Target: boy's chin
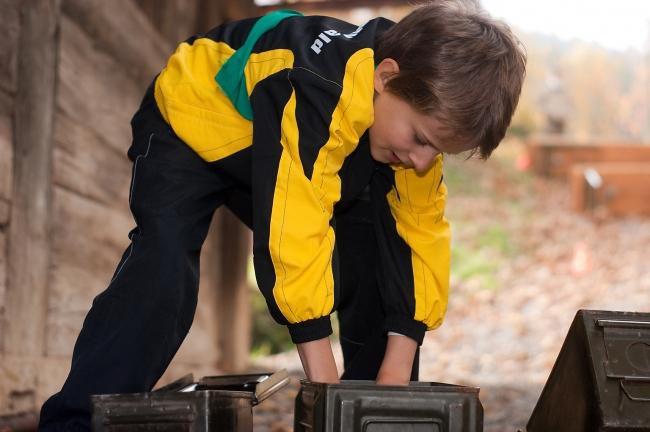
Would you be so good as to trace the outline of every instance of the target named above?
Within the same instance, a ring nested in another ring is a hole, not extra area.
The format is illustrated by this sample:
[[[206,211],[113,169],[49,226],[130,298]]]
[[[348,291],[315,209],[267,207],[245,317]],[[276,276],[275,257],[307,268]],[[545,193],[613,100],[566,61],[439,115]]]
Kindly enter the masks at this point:
[[[380,151],[382,150],[371,145],[370,146],[370,153],[373,160],[380,163],[388,164],[390,163],[383,154],[384,152]]]

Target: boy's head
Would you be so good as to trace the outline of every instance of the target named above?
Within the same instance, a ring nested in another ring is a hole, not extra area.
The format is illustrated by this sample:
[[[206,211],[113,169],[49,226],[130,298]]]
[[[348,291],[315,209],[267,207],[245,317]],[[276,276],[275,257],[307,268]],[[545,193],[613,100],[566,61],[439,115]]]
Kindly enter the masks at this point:
[[[491,18],[472,0],[436,0],[419,7],[380,36],[375,52],[375,57],[378,64],[375,73],[375,122],[370,130],[372,157],[382,162],[402,164],[422,171],[431,166],[436,155],[443,152],[456,153],[470,149],[486,160],[503,138],[517,104],[525,72],[526,56],[519,41],[505,24]]]

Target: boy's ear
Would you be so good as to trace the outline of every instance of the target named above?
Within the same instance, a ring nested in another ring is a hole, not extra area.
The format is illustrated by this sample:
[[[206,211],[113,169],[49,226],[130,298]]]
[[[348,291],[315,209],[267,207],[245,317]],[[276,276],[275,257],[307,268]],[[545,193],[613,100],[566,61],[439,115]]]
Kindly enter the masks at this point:
[[[382,93],[384,90],[389,80],[399,73],[399,65],[394,59],[390,58],[385,58],[379,63],[375,69],[374,78],[374,88],[377,93]]]

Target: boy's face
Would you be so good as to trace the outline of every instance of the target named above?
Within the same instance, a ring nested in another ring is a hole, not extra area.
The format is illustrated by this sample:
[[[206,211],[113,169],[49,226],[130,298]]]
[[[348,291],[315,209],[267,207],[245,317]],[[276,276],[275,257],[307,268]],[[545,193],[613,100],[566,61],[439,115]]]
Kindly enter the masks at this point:
[[[376,161],[415,169],[419,173],[424,173],[432,166],[437,155],[443,153],[458,153],[470,149],[470,147],[445,142],[441,124],[435,116],[422,114],[414,109],[409,104],[386,89],[386,84],[391,76],[399,72],[399,67],[393,59],[385,59],[376,67],[374,82],[375,91],[374,108],[374,122],[369,130],[370,146],[371,155]]]

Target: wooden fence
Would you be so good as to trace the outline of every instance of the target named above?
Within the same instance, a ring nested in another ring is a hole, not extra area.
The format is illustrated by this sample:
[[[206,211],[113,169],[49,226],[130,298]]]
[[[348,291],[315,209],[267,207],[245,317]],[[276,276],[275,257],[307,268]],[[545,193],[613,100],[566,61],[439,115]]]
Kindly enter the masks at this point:
[[[173,1],[133,0],[0,0],[0,213],[0,415],[36,410],[46,397],[59,389],[69,369],[72,347],[93,298],[105,288],[124,249],[129,245],[127,234],[134,224],[127,205],[131,166],[125,155],[131,140],[129,122],[147,85],[173,51],[176,41],[227,19],[249,14],[252,1],[198,2]],[[200,296],[194,326],[162,382],[190,371],[198,374],[245,368],[248,356],[250,319],[245,272],[250,240],[247,230],[226,213],[218,212],[203,251]],[[169,17],[181,17],[174,23]]]

